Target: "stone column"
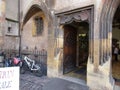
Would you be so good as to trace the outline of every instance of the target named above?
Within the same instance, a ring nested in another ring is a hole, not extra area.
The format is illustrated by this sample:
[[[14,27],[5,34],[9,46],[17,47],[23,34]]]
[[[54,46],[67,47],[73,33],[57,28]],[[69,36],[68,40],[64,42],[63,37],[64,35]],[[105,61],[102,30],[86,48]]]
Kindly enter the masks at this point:
[[[50,13],[51,11],[51,18],[49,18],[50,22],[48,24],[48,51],[47,64],[47,76],[50,77],[57,77],[58,75],[58,59],[57,61],[54,57],[55,49],[55,36],[54,38],[55,32],[55,20],[54,11],[51,10]]]
[[[100,48],[100,44],[99,31],[100,31],[99,27],[101,26],[99,26],[100,14],[99,16],[100,12],[97,8],[98,7],[94,7],[94,19],[91,19],[90,22],[91,29],[90,27],[91,30],[90,31],[89,48],[89,55],[87,67],[87,84],[90,88],[90,90],[98,90],[94,87],[97,87],[97,83],[99,83],[97,79],[99,78],[99,73],[98,75],[99,71],[99,64],[100,56],[99,58],[100,53],[99,50],[100,50],[99,46]]]
[[[3,36],[4,33],[3,32],[5,29],[5,7],[6,3],[5,5],[5,0],[0,0],[0,48],[4,48],[2,47],[4,43],[3,44],[3,40],[4,34]]]

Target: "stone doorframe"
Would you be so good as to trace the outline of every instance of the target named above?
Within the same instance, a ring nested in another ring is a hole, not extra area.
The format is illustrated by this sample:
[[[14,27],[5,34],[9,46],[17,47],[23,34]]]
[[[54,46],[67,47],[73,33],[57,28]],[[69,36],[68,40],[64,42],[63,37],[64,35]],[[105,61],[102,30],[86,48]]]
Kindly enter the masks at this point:
[[[93,48],[94,50],[93,43],[93,38],[94,34],[92,30],[93,30],[94,18],[94,6],[87,6],[89,7],[80,8],[73,10],[59,13],[55,14],[56,22],[55,37],[54,35],[55,39],[55,49],[54,56],[56,60],[57,62],[58,60],[58,71],[59,75],[63,75],[63,57],[64,57],[63,53],[63,49],[64,45],[63,47],[64,39],[64,32],[62,28],[61,27],[62,25],[69,24],[74,21],[79,22],[84,22],[82,21],[88,22],[89,26],[89,55],[88,59],[89,57],[88,62],[90,62],[92,64],[94,63],[93,54]]]

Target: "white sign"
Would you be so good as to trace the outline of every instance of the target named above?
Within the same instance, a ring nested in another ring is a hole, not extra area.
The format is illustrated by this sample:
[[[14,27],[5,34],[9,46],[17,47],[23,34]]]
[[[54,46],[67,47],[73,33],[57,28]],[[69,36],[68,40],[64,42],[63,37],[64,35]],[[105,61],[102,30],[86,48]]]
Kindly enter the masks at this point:
[[[0,68],[0,90],[19,90],[19,67],[6,67],[4,68]]]

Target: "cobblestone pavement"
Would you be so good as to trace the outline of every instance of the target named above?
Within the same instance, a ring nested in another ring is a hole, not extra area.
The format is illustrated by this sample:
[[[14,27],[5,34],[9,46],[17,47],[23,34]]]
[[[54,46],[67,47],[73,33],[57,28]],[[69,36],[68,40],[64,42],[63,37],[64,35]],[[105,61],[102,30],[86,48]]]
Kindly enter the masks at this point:
[[[34,76],[30,74],[21,74],[20,77],[20,90],[88,90],[88,87],[84,85],[77,84],[63,79],[57,78],[49,78],[45,76],[39,77]]]
[[[49,78],[45,76],[41,77],[37,77],[30,74],[21,74],[20,77],[20,90],[42,90],[42,88],[46,82],[47,83],[49,80],[50,82],[50,78]]]

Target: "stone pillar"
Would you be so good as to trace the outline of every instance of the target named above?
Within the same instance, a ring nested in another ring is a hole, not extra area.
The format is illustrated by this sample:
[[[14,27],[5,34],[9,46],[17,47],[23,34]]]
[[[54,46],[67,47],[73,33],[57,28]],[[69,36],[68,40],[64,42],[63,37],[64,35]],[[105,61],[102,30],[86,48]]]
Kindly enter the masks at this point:
[[[93,11],[90,13],[94,12],[94,18],[93,20],[93,15],[91,16],[90,25],[89,25],[91,30],[90,31],[89,47],[89,54],[87,66],[87,84],[90,88],[90,90],[101,90],[99,89],[95,89],[98,87],[97,84],[99,85],[99,81],[97,79],[100,77],[98,73],[99,73],[99,64],[100,56],[99,58],[100,53],[99,50],[100,50],[99,46],[100,48],[99,44],[100,46],[99,42],[100,44],[99,31],[99,17],[100,19],[99,15],[100,13],[97,9]]]
[[[2,47],[4,43],[3,44],[3,40],[4,34],[3,36],[4,32],[3,32],[5,29],[5,0],[0,0],[0,48],[4,48]]]
[[[55,43],[56,39],[55,41],[55,20],[54,11],[51,10],[51,15],[52,17],[48,19],[50,20],[48,24],[48,51],[47,64],[47,76],[50,77],[57,77],[58,75],[58,60],[56,60],[54,56],[55,54],[55,45],[56,47]]]

